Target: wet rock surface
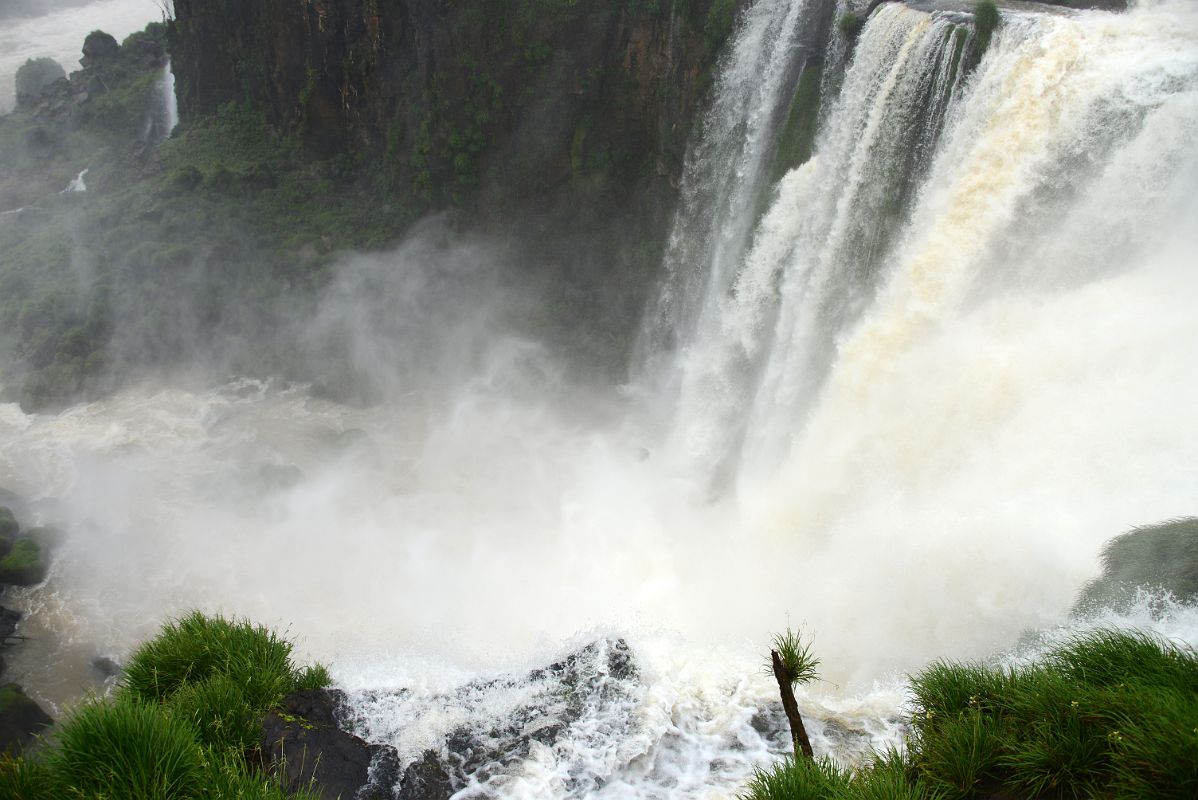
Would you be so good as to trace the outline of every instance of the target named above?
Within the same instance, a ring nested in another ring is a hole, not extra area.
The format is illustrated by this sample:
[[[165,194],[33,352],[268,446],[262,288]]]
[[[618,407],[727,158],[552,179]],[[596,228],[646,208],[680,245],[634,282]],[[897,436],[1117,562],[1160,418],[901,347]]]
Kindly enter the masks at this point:
[[[21,687],[13,682],[0,687],[0,753],[18,753],[34,740],[36,736],[53,722],[52,718],[33,700],[25,695]]]
[[[596,641],[545,667],[487,680],[473,681],[448,694],[419,698],[408,692],[365,692],[355,697],[346,723],[366,737],[404,745],[405,726],[391,732],[376,731],[361,710],[374,704],[405,706],[401,716],[412,722],[427,714],[436,717],[446,713],[468,719],[450,728],[438,746],[424,750],[404,768],[395,796],[404,800],[443,800],[468,787],[471,797],[502,798],[509,780],[540,754],[559,751],[565,754],[571,742],[617,740],[633,731],[637,703],[642,689],[632,652],[623,639]],[[583,794],[600,786],[603,779],[584,769],[577,769],[565,780],[567,792]]]
[[[302,690],[286,697],[280,710],[267,715],[263,722],[262,748],[268,767],[278,771],[290,792],[315,785],[322,799],[355,798],[359,800],[381,800],[392,797],[391,788],[398,778],[398,760],[393,748],[382,745],[372,745],[339,727],[336,708],[344,702],[344,694],[336,690]]]

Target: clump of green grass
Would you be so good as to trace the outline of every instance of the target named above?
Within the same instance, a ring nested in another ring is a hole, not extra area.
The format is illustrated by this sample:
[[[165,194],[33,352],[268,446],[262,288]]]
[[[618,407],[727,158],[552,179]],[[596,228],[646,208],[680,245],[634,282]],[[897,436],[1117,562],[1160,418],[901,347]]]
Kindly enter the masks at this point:
[[[278,778],[254,772],[253,752],[259,745],[261,718],[293,690],[325,688],[331,682],[328,669],[321,665],[299,668],[291,663],[292,643],[269,630],[246,621],[192,613],[165,625],[159,634],[134,653],[114,699],[90,701],[72,712],[43,749],[32,758],[0,761],[0,797],[35,798],[224,798],[242,800],[282,800],[288,795]],[[318,794],[313,790],[291,795],[313,800]]]
[[[800,800],[842,796],[847,789],[851,774],[827,758],[812,759],[791,757],[786,759],[768,770],[756,770],[754,778],[740,797],[744,800]]]
[[[292,664],[292,643],[268,629],[245,620],[227,619],[221,616],[207,616],[197,611],[165,624],[157,637],[144,644],[132,655],[120,681],[120,695],[164,705],[170,713],[189,721],[198,730],[200,741],[209,746],[249,751],[258,746],[259,724],[264,715],[295,690],[324,688],[332,682],[324,665],[298,668]]]
[[[328,684],[328,672],[322,667],[311,669],[296,668],[291,661],[292,643],[268,629],[245,620],[227,619],[221,616],[207,616],[197,611],[165,624],[158,636],[141,646],[131,657],[120,682],[122,692],[148,701],[166,703],[185,685],[197,685],[217,676],[227,676],[239,686],[247,702],[264,713],[290,692],[302,686],[316,688]]]
[[[163,713],[153,705],[127,698],[114,703],[90,702],[75,710],[58,731],[46,759],[52,783],[65,796],[105,798],[142,798],[146,800],[203,796],[205,761],[193,727],[178,717]]]

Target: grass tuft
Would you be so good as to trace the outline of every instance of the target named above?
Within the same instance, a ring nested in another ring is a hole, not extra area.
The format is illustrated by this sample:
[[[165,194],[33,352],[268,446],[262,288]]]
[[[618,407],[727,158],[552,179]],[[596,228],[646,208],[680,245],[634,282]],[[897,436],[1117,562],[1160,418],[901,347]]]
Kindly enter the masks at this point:
[[[114,703],[90,702],[75,710],[57,733],[54,746],[45,759],[59,796],[106,798],[137,798],[146,800],[204,796],[204,758],[193,727],[180,718],[164,714],[155,706],[129,698]]]
[[[768,770],[756,770],[754,778],[741,796],[741,800],[805,800],[809,798],[833,798],[843,796],[849,787],[850,773],[830,759],[788,758]]]
[[[784,633],[776,634],[773,640],[773,649],[778,652],[786,675],[792,685],[809,683],[817,679],[820,660],[811,652],[812,642],[802,642],[801,634],[788,628]],[[773,674],[772,662],[765,667],[768,674]]]

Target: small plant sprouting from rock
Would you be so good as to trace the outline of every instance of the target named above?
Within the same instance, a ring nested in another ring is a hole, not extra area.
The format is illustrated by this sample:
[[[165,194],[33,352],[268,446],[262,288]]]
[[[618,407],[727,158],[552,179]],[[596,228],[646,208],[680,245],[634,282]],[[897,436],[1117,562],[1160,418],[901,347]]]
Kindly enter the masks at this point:
[[[974,21],[976,37],[976,51],[979,57],[984,54],[989,45],[994,32],[1000,23],[1000,15],[994,0],[979,0],[973,7]]]
[[[774,636],[769,669],[777,681],[784,709],[791,729],[796,758],[800,752],[809,759],[815,757],[798,709],[793,690],[795,685],[808,683],[818,678],[819,659],[811,653],[811,642],[803,643],[801,635],[788,627],[785,632]]]
[[[820,660],[811,653],[811,642],[804,643],[800,634],[788,628],[784,633],[775,635],[772,649],[778,653],[787,677],[792,686],[809,683],[817,679]]]
[[[838,19],[837,26],[840,33],[849,38],[854,38],[860,31],[864,24],[864,20],[857,14],[851,11],[847,11]]]

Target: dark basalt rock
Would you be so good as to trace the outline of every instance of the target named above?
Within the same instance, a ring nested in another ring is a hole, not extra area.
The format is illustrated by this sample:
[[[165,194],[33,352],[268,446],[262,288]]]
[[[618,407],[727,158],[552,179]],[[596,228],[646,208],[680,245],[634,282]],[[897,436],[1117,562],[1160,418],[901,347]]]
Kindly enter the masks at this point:
[[[0,606],[0,645],[4,644],[6,640],[15,635],[18,624],[21,618],[21,613],[17,611]]]
[[[337,717],[337,709],[344,701],[344,694],[336,690],[301,690],[285,698],[279,711],[269,713],[263,721],[262,749],[268,767],[278,771],[286,788],[292,792],[314,785],[320,797],[328,799],[383,800],[392,796],[391,788],[398,780],[398,759],[393,747],[369,744],[360,738],[341,729]]]
[[[107,33],[97,30],[86,36],[83,47],[83,57],[80,61],[81,65],[86,68],[94,66],[104,61],[117,56],[121,47],[114,37]]]
[[[456,790],[472,783],[484,783],[496,776],[517,768],[529,756],[534,742],[552,748],[590,710],[623,700],[630,683],[636,680],[637,672],[630,648],[623,639],[595,642],[546,667],[533,670],[523,676],[470,684],[458,691],[458,695],[468,701],[473,696],[484,697],[491,692],[530,684],[542,686],[526,703],[489,729],[462,727],[451,732],[445,743],[446,758],[439,764]],[[423,769],[432,770],[430,758],[426,752]]]
[[[27,697],[20,686],[12,682],[0,687],[0,753],[17,754],[32,741],[36,735],[53,722],[52,718],[33,700]]]
[[[427,750],[419,761],[413,762],[404,771],[399,791],[397,795],[398,800],[448,800],[454,793],[452,780],[440,758],[433,750]]]
[[[105,679],[113,677],[119,674],[121,669],[115,660],[107,656],[96,656],[90,662],[92,667],[101,677]]]

